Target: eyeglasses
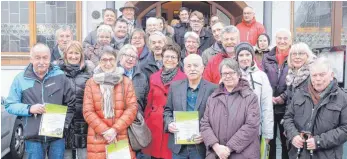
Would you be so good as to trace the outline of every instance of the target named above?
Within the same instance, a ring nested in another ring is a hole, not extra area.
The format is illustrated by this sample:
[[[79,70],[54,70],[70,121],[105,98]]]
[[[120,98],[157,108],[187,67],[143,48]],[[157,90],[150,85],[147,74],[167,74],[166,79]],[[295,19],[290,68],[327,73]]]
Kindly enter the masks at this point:
[[[250,15],[254,13],[252,12],[245,12],[242,14],[246,15]]]
[[[132,40],[140,40],[144,39],[144,37],[133,37]]]
[[[200,23],[202,21],[200,20],[190,20],[191,23]]]
[[[306,53],[302,52],[296,52],[291,54],[293,55],[291,56],[298,57],[296,56],[301,57],[302,57],[306,55]]]
[[[234,71],[232,72],[222,72],[222,77],[233,77],[238,73]]]
[[[103,58],[102,57],[101,62],[104,63],[110,62],[111,63],[115,61],[115,58]]]
[[[136,60],[137,60],[138,57],[135,55],[123,54],[124,56],[128,58],[132,58]]]
[[[166,59],[177,59],[177,56],[173,56],[167,55],[162,58]]]

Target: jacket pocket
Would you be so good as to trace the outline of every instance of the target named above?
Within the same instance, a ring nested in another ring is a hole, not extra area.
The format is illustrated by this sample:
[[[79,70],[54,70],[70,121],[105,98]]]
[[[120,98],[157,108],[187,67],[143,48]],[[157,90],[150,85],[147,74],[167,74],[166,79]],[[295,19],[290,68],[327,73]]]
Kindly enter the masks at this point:
[[[56,88],[47,89],[45,90],[49,90],[47,92],[47,96],[50,97],[51,97],[57,93],[58,93],[61,88],[59,87],[54,87]]]
[[[334,125],[338,123],[339,122],[339,118],[338,117],[340,116],[341,108],[342,110],[341,106],[335,103],[331,103],[327,104],[323,109],[322,112],[321,117],[329,121]],[[331,125],[330,123],[329,125]]]
[[[300,117],[304,115],[304,106],[303,106],[305,102],[306,101],[302,98],[298,99],[295,99],[294,102],[294,108],[293,106],[295,113],[294,112],[295,116],[296,117]]]

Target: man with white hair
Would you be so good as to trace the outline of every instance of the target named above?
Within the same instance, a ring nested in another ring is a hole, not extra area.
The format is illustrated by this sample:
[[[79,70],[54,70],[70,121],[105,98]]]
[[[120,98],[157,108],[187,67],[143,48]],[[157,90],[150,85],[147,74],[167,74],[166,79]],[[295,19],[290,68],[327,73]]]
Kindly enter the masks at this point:
[[[270,159],[276,159],[276,143],[277,131],[279,128],[282,148],[282,159],[288,159],[288,153],[286,145],[286,138],[283,133],[284,129],[282,123],[283,116],[285,112],[286,108],[286,102],[280,97],[284,95],[287,88],[286,82],[286,78],[288,71],[288,66],[287,59],[292,42],[291,32],[286,29],[279,29],[276,33],[276,45],[269,53],[265,54],[262,61],[263,70],[267,75],[273,90],[273,95],[272,100],[274,108],[274,135],[273,140],[270,141]]]
[[[161,31],[159,30],[158,30],[160,21],[155,17],[151,17],[147,19],[146,22],[146,32],[148,36],[154,32],[157,31]]]
[[[56,32],[55,36],[57,44],[52,50],[51,55],[51,62],[52,62],[59,59],[63,57],[66,46],[67,48],[68,43],[72,41],[73,39],[73,35],[71,30],[70,27],[66,26],[63,27],[58,29]]]
[[[253,8],[248,6],[243,9],[243,17],[242,22],[237,25],[237,29],[238,28],[240,32],[240,36],[241,42],[247,42],[254,46],[256,45],[258,37],[260,34],[265,33],[265,29],[263,25],[255,20],[255,13]]]
[[[310,80],[308,86],[302,89],[297,90],[292,99],[292,101],[288,106],[284,118],[284,127],[289,143],[290,143],[289,152],[290,159],[301,158],[310,159],[319,159],[342,158],[343,149],[343,143],[347,141],[347,96],[346,92],[339,88],[330,63],[325,57],[320,57],[310,65]]]
[[[58,66],[51,65],[50,62],[51,57],[49,48],[45,45],[40,43],[33,46],[30,51],[30,65],[16,76],[11,86],[8,98],[6,99],[5,108],[11,114],[22,116],[25,123],[24,127],[25,147],[29,159],[43,159],[47,152],[49,151],[48,158],[62,159],[64,158],[65,144],[65,138],[58,138],[39,135],[40,126],[42,114],[46,113],[45,104],[48,103],[62,105],[68,107],[64,127],[64,132],[66,132],[69,127],[75,111],[75,98],[72,87],[64,72],[60,70]]]
[[[206,104],[208,98],[217,87],[217,85],[211,83],[201,78],[204,68],[203,64],[202,59],[199,55],[195,54],[189,54],[184,60],[184,71],[187,77],[187,79],[182,80],[173,82],[170,86],[167,103],[164,110],[164,128],[166,132],[170,133],[169,140],[169,147],[173,153],[173,158],[188,159],[201,159],[205,158],[206,154],[206,149],[201,135],[197,135],[194,139],[196,145],[180,145],[175,143],[174,133],[180,131],[176,126],[173,117],[173,111],[198,111],[199,117],[199,122],[202,117],[205,111]]]

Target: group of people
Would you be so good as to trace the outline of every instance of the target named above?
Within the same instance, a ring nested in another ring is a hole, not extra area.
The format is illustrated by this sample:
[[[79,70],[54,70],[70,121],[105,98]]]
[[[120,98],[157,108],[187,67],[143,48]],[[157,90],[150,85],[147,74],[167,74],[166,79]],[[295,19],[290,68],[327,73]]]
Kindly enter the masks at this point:
[[[123,15],[117,18],[114,9],[104,9],[103,14],[103,22],[85,38],[83,44],[72,39],[72,32],[68,27],[56,30],[57,45],[54,49],[40,43],[33,46],[30,51],[30,64],[26,69],[15,77],[5,104],[6,111],[24,118],[25,149],[29,159],[44,159],[46,155],[52,159],[64,159],[64,152],[72,154],[73,159],[81,158],[98,159],[106,158],[105,146],[123,139],[128,139],[128,128],[134,121],[138,113],[142,115],[152,137],[150,144],[141,150],[135,151],[130,147],[131,158],[174,159],[235,159],[260,159],[260,142],[263,140],[270,145],[270,159],[276,159],[276,136],[280,134],[282,150],[282,158],[319,159],[342,158],[342,144],[347,141],[347,94],[339,87],[327,58],[316,57],[305,43],[292,44],[292,34],[286,29],[280,29],[276,32],[275,47],[270,49],[270,39],[261,23],[255,21],[254,10],[250,7],[244,7],[242,22],[236,26],[225,26],[217,16],[212,16],[208,28],[204,27],[204,15],[198,11],[191,12],[188,8],[182,7],[179,12],[180,22],[171,28],[162,17],[152,17],[147,19],[145,32],[141,28],[135,17],[137,8],[130,2],[120,9]],[[63,139],[38,135],[39,127],[46,102],[67,106],[67,113],[65,121]],[[173,111],[198,111],[200,133],[194,139],[195,145],[176,145],[174,134],[180,131],[176,125],[173,115]]]

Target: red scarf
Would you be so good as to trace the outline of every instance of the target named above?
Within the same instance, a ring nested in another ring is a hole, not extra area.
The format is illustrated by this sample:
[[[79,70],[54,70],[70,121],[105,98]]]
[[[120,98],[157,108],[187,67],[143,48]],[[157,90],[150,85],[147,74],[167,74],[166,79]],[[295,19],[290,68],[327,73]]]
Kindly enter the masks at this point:
[[[278,62],[278,65],[281,66],[283,64],[289,53],[289,50],[291,49],[288,49],[284,51],[277,50],[279,49],[277,47],[276,49],[276,58]]]
[[[140,58],[140,56],[144,48],[144,47],[140,48],[137,48],[138,54],[138,58]]]

